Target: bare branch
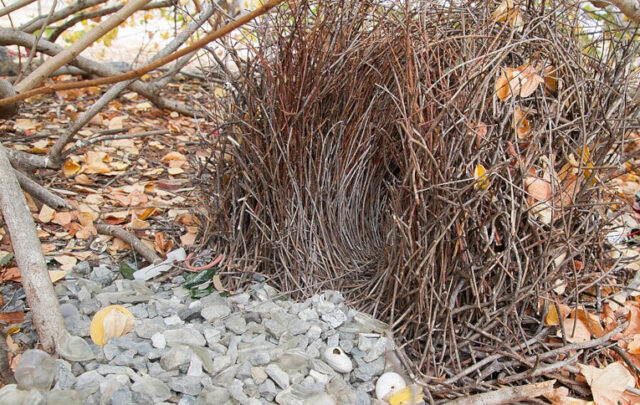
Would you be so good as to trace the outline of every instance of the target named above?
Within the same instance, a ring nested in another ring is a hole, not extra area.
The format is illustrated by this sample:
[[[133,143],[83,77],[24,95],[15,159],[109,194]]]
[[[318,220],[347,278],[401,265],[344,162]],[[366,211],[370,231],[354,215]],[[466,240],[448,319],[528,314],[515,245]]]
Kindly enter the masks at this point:
[[[81,10],[106,2],[108,0],[80,0],[75,2],[69,6],[53,14],[50,20],[53,23],[61,20]],[[39,28],[40,24],[47,16],[41,15],[34,18],[18,28],[21,31],[28,33],[32,33]]]
[[[157,254],[134,235],[121,228],[112,225],[102,224],[95,224],[96,229],[99,233],[108,235],[119,238],[127,243],[148,261],[153,264],[161,262],[162,260]]]
[[[19,0],[15,2],[4,8],[0,10],[0,17],[1,17],[21,8],[32,3],[37,0]]]
[[[33,316],[33,323],[38,333],[43,349],[49,352],[53,352],[59,333],[66,329],[49,275],[32,215],[28,208],[13,169],[9,161],[4,147],[0,146],[0,199],[0,209],[10,234],[13,249],[20,273],[25,294]]]

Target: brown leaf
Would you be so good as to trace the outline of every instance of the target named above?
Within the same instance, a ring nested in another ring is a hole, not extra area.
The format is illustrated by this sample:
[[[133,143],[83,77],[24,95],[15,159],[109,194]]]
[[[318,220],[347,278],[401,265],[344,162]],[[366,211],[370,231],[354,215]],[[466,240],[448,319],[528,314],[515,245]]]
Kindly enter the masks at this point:
[[[514,119],[512,123],[512,128],[516,129],[517,136],[521,140],[526,139],[529,134],[531,130],[529,121],[526,117],[526,113],[520,108],[516,106],[514,114]]]
[[[566,340],[572,343],[580,343],[587,342],[591,340],[591,334],[584,322],[579,319],[573,318],[569,318],[564,321],[564,327],[566,334]]]
[[[89,151],[85,153],[85,173],[96,173],[103,174],[111,172],[111,168],[105,163],[109,158],[107,152]]]
[[[51,221],[56,213],[56,211],[46,205],[43,205],[37,218],[41,221],[39,222],[47,223],[51,222]]]
[[[16,311],[12,312],[0,312],[0,324],[15,324],[22,323],[24,320],[24,313],[21,311]]]
[[[582,374],[591,388],[594,401],[597,405],[617,405],[623,394],[627,386],[635,386],[635,379],[627,369],[620,363],[616,362],[608,365],[603,369],[599,369],[595,367],[581,364],[578,364]]]

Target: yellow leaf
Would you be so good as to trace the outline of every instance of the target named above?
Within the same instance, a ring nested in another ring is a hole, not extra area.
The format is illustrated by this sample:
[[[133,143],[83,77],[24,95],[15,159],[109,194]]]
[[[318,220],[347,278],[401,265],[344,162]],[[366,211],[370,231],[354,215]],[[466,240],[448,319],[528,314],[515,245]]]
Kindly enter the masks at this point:
[[[475,169],[474,172],[474,178],[476,182],[475,181],[474,188],[476,189],[480,188],[481,189],[486,189],[489,187],[490,183],[487,176],[486,171],[486,170],[482,165],[478,164]]]
[[[71,160],[67,160],[64,164],[62,168],[65,177],[69,178],[76,174],[80,169],[81,167],[80,165],[76,163]]]
[[[135,324],[135,319],[129,310],[119,305],[112,305],[99,310],[93,317],[90,327],[90,335],[93,342],[101,347],[112,337],[121,337],[132,329]]]
[[[390,405],[413,405],[419,403],[423,398],[422,388],[416,385],[412,384],[394,393],[389,399]]]

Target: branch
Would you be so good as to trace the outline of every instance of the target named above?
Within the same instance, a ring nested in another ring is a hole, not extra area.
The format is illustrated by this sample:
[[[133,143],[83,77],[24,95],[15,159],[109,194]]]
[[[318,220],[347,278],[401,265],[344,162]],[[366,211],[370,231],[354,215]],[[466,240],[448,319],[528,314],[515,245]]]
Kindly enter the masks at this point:
[[[103,3],[109,0],[79,0],[67,7],[53,14],[50,20],[53,23],[61,20],[79,11]],[[39,26],[46,16],[41,15],[36,17],[19,27],[19,30],[28,33],[32,33],[39,28]]]
[[[247,14],[217,30],[209,34],[187,47],[138,69],[133,70],[127,73],[115,76],[71,83],[58,83],[23,92],[21,88],[28,86],[16,87],[16,91],[22,93],[12,97],[0,99],[0,106],[10,104],[36,95],[43,94],[60,90],[65,90],[111,84],[139,77],[168,63],[187,54],[196,50],[238,28],[280,4],[283,0],[271,0],[252,12]]]
[[[106,20],[102,22],[81,37],[68,48],[58,54],[41,65],[22,81],[14,86],[16,93],[23,93],[37,86],[47,79],[49,74],[71,61],[85,49],[112,29],[118,26],[132,14],[151,1],[149,0],[132,0],[125,6]]]
[[[616,7],[626,16],[631,20],[636,23],[640,22],[640,2],[637,0],[607,0]]]
[[[121,4],[87,12],[81,12],[57,27],[48,38],[48,40],[54,43],[63,32],[72,27],[79,22],[90,19],[100,17],[114,13],[121,9],[125,5]],[[173,5],[175,2],[172,0],[160,0],[148,4],[139,10],[148,10],[166,7]]]
[[[148,261],[153,264],[160,263],[162,260],[157,254],[134,235],[121,228],[112,225],[102,224],[94,224],[97,232],[119,238],[127,243]]]
[[[17,170],[15,170],[16,177],[21,187],[33,197],[50,207],[57,210],[62,209],[73,209],[73,207],[62,198],[56,195],[30,178],[25,174]]]
[[[56,142],[47,155],[56,163],[61,164],[60,159],[62,151],[66,145],[70,142],[78,131],[83,127],[105,106],[137,79],[130,80],[118,83],[110,88],[106,93],[87,110],[78,116],[65,132]],[[214,9],[213,4],[209,3],[205,9],[193,20],[168,44],[159,52],[154,56],[153,60],[161,59],[166,56],[174,52],[191,37],[192,33],[196,31],[200,26],[206,22],[207,18],[213,14]]]
[[[32,3],[37,0],[19,0],[15,2],[4,8],[0,10],[0,17],[1,17],[10,13],[27,5]]]
[[[182,103],[174,100],[166,99],[160,96],[155,88],[151,84],[140,82],[134,82],[129,86],[132,90],[137,92],[145,97],[160,109],[168,109],[189,116],[200,116],[202,115],[194,111]],[[99,63],[78,55],[70,64],[81,69],[90,74],[101,76],[114,76],[121,72],[107,64]],[[35,36],[26,33],[5,28],[0,28],[0,45],[15,45],[27,47],[32,47],[35,41]],[[37,51],[53,56],[65,50],[61,46],[42,39],[37,46]],[[48,166],[42,166],[42,161],[40,165],[34,164],[34,167],[50,167]],[[39,156],[37,157],[43,159],[43,157]]]
[[[60,332],[66,329],[48,272],[33,218],[29,210],[14,171],[8,159],[5,148],[0,146],[0,199],[0,209],[9,232],[15,256],[21,276],[24,291],[33,316],[33,323],[38,333],[43,349],[49,352],[53,352]]]
[[[502,405],[511,404],[516,402],[529,400],[547,394],[551,394],[554,390],[553,386],[556,380],[552,380],[544,382],[515,387],[507,387],[493,391],[462,398],[447,402],[445,405]]]

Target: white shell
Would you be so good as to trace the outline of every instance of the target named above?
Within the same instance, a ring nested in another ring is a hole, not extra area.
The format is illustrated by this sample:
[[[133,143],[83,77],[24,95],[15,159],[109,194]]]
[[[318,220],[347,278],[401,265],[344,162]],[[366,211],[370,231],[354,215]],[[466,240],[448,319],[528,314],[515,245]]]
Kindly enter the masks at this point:
[[[382,400],[388,395],[406,387],[406,384],[402,376],[394,372],[388,372],[381,375],[376,383],[375,389],[376,393],[376,397],[380,400]]]
[[[324,353],[324,358],[327,364],[331,366],[335,370],[341,373],[348,373],[352,371],[353,365],[351,359],[345,354],[341,348],[337,347],[328,347]]]

